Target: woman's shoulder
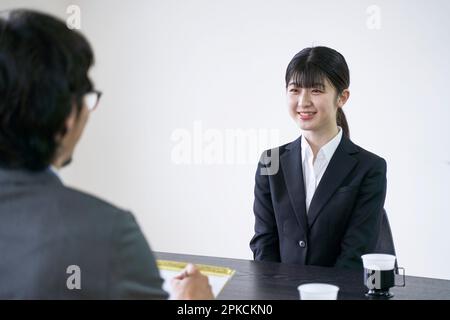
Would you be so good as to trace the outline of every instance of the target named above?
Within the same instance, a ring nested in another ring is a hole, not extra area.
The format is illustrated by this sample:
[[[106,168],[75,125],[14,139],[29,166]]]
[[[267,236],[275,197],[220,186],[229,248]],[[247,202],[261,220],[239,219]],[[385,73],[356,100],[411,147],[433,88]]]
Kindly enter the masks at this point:
[[[278,172],[279,161],[289,150],[301,147],[300,146],[300,137],[292,142],[286,143],[277,147],[271,148],[264,151],[261,153],[258,164],[258,168],[265,167],[276,168],[275,171]],[[275,158],[277,160],[274,162]]]
[[[282,145],[271,148],[264,151],[263,154],[268,155],[273,155],[274,153],[278,153],[279,157],[280,156],[289,151],[296,148],[300,148],[300,144],[301,136],[300,137],[296,139],[293,141],[286,143]]]
[[[386,160],[382,157],[379,155],[360,146],[348,139],[353,146],[354,146],[357,151],[354,155],[361,160],[362,160],[367,163],[380,164],[378,165],[386,166]]]

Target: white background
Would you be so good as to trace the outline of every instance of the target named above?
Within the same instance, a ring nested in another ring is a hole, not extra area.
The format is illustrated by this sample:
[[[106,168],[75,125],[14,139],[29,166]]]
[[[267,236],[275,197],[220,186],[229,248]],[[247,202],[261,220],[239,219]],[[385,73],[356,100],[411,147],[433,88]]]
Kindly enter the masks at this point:
[[[34,7],[67,19],[66,8],[73,3],[81,7],[81,30],[89,39],[96,53],[96,65],[91,73],[98,89],[104,92],[100,106],[91,117],[72,164],[61,172],[66,183],[91,192],[119,206],[134,211],[153,250],[237,258],[252,258],[248,244],[253,232],[253,186],[257,159],[262,149],[276,146],[273,142],[260,140],[251,157],[243,164],[176,164],[170,156],[176,144],[170,137],[178,129],[183,128],[194,135],[194,121],[200,121],[204,130],[215,129],[218,134],[225,134],[226,130],[278,130],[278,144],[296,139],[300,132],[287,114],[283,73],[292,56],[306,46],[323,45],[335,48],[345,56],[351,71],[351,97],[345,108],[354,142],[386,159],[388,164],[388,192],[385,206],[390,219],[399,261],[409,275],[450,279],[450,193],[449,102],[450,50],[447,33],[450,28],[450,1],[257,1],[215,0],[113,1],[109,0],[69,1],[23,1],[1,0],[1,8]],[[381,12],[381,29],[371,29],[366,25],[370,15],[366,11],[370,5],[377,5]],[[209,143],[200,141],[203,150]]]

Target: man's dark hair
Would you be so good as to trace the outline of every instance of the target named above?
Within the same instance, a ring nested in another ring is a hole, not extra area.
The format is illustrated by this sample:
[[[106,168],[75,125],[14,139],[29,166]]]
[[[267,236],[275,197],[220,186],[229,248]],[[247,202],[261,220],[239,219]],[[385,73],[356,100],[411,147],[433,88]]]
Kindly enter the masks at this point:
[[[55,140],[57,134],[64,134],[65,121],[72,111],[74,104],[81,111],[83,95],[93,89],[87,72],[93,63],[93,52],[87,40],[77,31],[69,29],[63,21],[45,14],[28,10],[14,10],[0,13],[0,167],[38,171],[49,167],[58,146]]]

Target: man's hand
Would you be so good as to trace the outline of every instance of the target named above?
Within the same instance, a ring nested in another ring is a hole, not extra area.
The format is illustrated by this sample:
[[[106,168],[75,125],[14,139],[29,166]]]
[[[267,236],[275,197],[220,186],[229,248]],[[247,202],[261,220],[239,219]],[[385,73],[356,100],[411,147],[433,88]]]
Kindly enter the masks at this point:
[[[200,300],[215,299],[213,294],[207,277],[201,274],[199,270],[192,264],[188,264],[180,275],[174,277],[171,281],[172,290],[173,294],[173,299],[178,300]]]

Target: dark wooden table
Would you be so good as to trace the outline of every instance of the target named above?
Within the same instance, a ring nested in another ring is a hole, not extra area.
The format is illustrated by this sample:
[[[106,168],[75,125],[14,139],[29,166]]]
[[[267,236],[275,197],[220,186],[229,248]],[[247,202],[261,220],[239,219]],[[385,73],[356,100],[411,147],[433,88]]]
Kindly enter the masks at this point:
[[[266,262],[192,255],[156,252],[156,258],[161,259],[212,265],[227,267],[235,270],[235,274],[229,281],[217,298],[224,300],[244,299],[253,300],[291,300],[299,298],[297,287],[301,284],[315,282],[327,283],[337,285],[340,289],[338,299],[350,299],[354,300],[365,299],[366,288],[363,283],[363,271],[311,266],[303,266],[279,263]],[[393,299],[450,299],[450,281],[446,280],[418,277],[406,276],[406,287],[392,287],[391,291],[394,295]],[[401,282],[401,276],[397,276],[397,282]]]

